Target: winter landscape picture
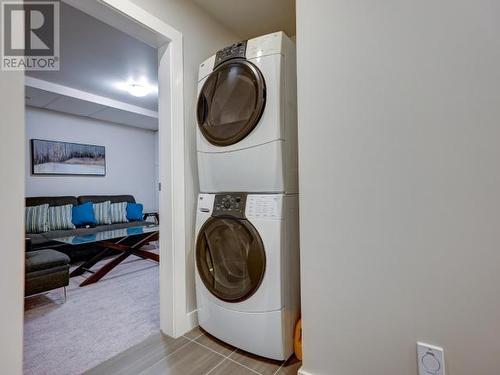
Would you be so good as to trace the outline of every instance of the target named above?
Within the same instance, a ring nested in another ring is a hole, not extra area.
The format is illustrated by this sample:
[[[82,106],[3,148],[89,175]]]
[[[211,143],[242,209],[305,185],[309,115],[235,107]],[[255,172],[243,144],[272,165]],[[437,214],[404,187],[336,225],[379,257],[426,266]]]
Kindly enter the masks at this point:
[[[105,156],[105,147],[103,146],[80,144],[55,141],[32,139],[31,144],[32,173],[35,175],[59,175],[63,174],[74,175],[91,175],[104,176],[106,173]]]

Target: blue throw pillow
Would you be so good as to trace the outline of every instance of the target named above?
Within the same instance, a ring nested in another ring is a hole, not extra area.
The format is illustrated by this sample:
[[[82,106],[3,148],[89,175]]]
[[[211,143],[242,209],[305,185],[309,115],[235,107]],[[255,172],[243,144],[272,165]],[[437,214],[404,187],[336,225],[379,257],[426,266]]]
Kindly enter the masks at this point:
[[[141,204],[133,203],[129,203],[128,202],[126,212],[127,210],[127,219],[130,221],[138,221],[143,220],[143,205]]]
[[[87,225],[96,225],[96,221],[93,209],[93,202],[88,202],[77,206],[73,206],[72,213],[72,221],[75,226],[80,227]]]

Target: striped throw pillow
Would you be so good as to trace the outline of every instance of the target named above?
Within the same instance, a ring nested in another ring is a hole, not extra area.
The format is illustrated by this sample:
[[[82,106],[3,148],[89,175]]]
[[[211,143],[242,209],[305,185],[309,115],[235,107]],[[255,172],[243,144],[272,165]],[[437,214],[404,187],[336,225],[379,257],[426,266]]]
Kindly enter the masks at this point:
[[[25,229],[26,233],[40,233],[49,231],[48,220],[48,211],[49,205],[47,204],[36,206],[30,206],[25,208]]]
[[[96,220],[96,224],[98,225],[102,225],[111,224],[111,212],[110,208],[111,204],[110,200],[105,202],[99,203],[94,203],[93,206],[94,215]]]
[[[74,229],[75,225],[72,222],[72,212],[73,204],[68,205],[49,207],[48,210],[48,220],[49,230],[53,231],[54,230]]]
[[[111,210],[111,222],[114,223],[123,223],[128,222],[126,209],[127,207],[127,202],[120,202],[118,203],[112,203],[110,208]]]

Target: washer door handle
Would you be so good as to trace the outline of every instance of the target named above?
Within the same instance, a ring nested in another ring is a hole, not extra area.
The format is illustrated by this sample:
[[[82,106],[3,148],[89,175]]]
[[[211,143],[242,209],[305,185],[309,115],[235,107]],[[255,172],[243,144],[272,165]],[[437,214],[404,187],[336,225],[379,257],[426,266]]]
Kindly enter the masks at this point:
[[[207,235],[205,231],[204,236],[205,236],[206,250],[209,256],[208,260],[206,257],[208,268],[213,277],[214,271],[214,265],[213,258],[209,243]],[[215,276],[214,278],[214,283],[215,281]]]

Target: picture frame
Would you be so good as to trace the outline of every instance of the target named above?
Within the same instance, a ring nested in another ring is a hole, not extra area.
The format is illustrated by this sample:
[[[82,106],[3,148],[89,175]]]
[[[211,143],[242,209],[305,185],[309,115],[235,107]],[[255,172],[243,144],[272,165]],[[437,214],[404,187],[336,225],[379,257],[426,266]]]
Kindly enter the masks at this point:
[[[106,151],[105,146],[58,141],[39,139],[31,139],[31,174],[37,176],[55,176],[59,175],[78,176],[106,176]]]

